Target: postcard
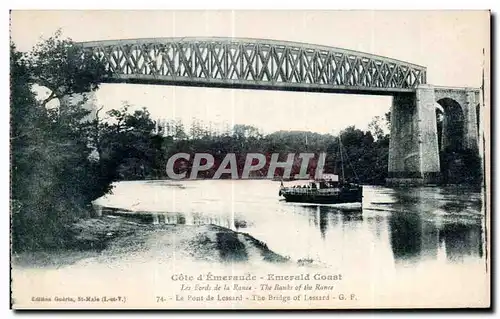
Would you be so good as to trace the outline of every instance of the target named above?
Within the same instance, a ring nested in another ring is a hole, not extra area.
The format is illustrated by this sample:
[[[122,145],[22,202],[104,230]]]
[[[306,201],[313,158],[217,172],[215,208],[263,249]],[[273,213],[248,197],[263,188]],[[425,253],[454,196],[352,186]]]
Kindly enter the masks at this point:
[[[485,308],[491,307],[490,154],[490,11],[221,11],[96,11],[11,11],[10,79],[11,85],[11,308],[18,309],[368,309]]]

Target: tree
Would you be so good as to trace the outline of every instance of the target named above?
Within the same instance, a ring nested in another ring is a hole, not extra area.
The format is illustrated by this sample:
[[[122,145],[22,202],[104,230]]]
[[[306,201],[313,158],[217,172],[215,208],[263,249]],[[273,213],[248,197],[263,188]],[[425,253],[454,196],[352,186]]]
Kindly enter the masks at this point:
[[[94,91],[98,88],[103,78],[110,74],[103,63],[93,57],[91,52],[87,51],[82,47],[76,44],[70,39],[61,39],[61,31],[58,30],[55,35],[39,43],[26,55],[25,62],[30,70],[32,81],[46,87],[51,90],[51,94],[41,103],[45,105],[51,100],[57,98],[61,101],[63,97],[83,93]]]
[[[184,126],[181,120],[176,120],[173,125],[174,137],[176,139],[180,140],[185,139],[188,137],[185,131]]]
[[[382,124],[382,119],[380,116],[376,116],[368,125],[369,132],[370,130],[376,138],[379,139],[383,138],[385,134],[384,131]]]
[[[56,37],[40,44],[29,54],[21,54],[11,43],[11,148],[12,158],[11,165],[12,187],[11,192],[12,208],[12,243],[14,251],[53,248],[60,248],[70,244],[69,232],[66,226],[79,217],[88,216],[90,202],[110,190],[110,181],[102,178],[99,172],[99,163],[91,159],[90,136],[90,122],[83,120],[88,112],[81,107],[81,103],[68,103],[63,113],[45,108],[48,101],[56,97],[61,98],[67,94],[83,92],[97,88],[97,78],[88,78],[85,74],[99,74],[104,66],[86,62],[85,57],[73,58],[75,45],[69,40],[60,40]],[[31,89],[32,85],[40,82],[53,90],[51,96],[43,101],[37,101]]]
[[[386,112],[383,117],[381,116],[375,116],[370,123],[369,122],[368,128],[377,139],[381,139],[385,137],[386,135],[390,133],[390,112]]]
[[[156,132],[156,122],[152,120],[149,112],[144,108],[130,112],[130,105],[126,103],[121,109],[114,109],[107,112],[108,117],[106,122],[99,124],[100,137],[99,143],[101,150],[101,162],[105,168],[103,174],[109,174],[110,178],[140,179],[157,176],[161,173],[159,171],[164,161],[163,141],[161,133]]]
[[[233,127],[233,136],[238,139],[252,137],[260,137],[261,135],[256,127],[249,125],[239,124],[235,124]]]

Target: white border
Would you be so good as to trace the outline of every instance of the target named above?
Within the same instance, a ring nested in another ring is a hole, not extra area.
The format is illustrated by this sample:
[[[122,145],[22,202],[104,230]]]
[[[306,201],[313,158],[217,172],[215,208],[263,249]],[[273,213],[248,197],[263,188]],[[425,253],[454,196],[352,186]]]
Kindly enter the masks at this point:
[[[91,0],[76,2],[69,2],[50,0],[41,2],[33,0],[21,0],[14,3],[9,9],[122,9],[132,9],[136,10],[141,9],[169,9],[173,10],[208,9],[233,9],[241,10],[256,9],[260,10],[265,9],[281,9],[292,10],[296,9],[321,10],[351,10],[362,9],[371,10],[375,9],[380,10],[425,10],[429,9],[438,10],[446,9],[459,10],[466,10],[477,9],[482,10],[490,8],[495,4],[495,0],[463,1],[422,0],[413,2],[391,1],[384,0],[375,2],[366,0],[353,0],[337,2],[333,2],[321,0],[312,0],[304,1],[290,0],[285,2],[264,0],[240,1],[217,0],[207,1],[200,0],[182,1],[166,1],[156,0],[134,1],[110,1],[106,2],[97,0]]]
[[[0,51],[4,65],[8,66],[9,20],[9,9],[132,9],[271,9],[307,9],[330,10],[375,9],[379,10],[388,9],[392,10],[427,9],[452,9],[456,10],[473,9],[493,9],[493,13],[498,12],[500,1],[496,0],[452,1],[421,0],[417,2],[407,3],[400,1],[372,1],[350,0],[328,5],[329,1],[314,0],[302,1],[291,0],[273,3],[268,0],[255,0],[243,3],[235,1],[202,0],[192,1],[173,1],[165,3],[165,1],[148,1],[144,0],[111,2],[106,3],[101,0],[89,0],[74,2],[47,0],[42,1],[28,0],[13,2],[10,8],[2,8],[0,16],[4,26],[0,43],[4,46]],[[1,122],[0,129],[1,164],[2,168],[0,177],[2,198],[1,202],[2,230],[3,238],[1,245],[3,260],[1,264],[1,277],[0,291],[3,311],[2,318],[13,318],[15,313],[8,310],[9,304],[9,245],[10,234],[8,230],[9,220],[9,110],[9,79],[7,70],[1,78],[1,91],[2,104],[0,118]],[[112,314],[104,312],[105,313],[71,313],[72,316],[83,316],[90,315],[97,318],[107,318]],[[287,313],[254,313],[250,315],[264,316],[287,315]],[[442,316],[440,314],[421,313],[427,318]],[[328,316],[345,316],[346,313],[324,313]],[[347,313],[349,316],[374,315],[367,313]],[[117,316],[144,315],[137,313],[121,313]],[[492,136],[493,141],[497,141],[496,148],[500,147],[500,139]],[[173,316],[178,315],[173,313],[155,314],[161,316]],[[24,314],[24,317],[34,317],[36,314]],[[498,249],[495,244],[495,257],[498,257]],[[490,232],[495,233],[496,229],[493,224]],[[239,313],[225,314],[232,316],[242,315]],[[492,303],[497,304],[498,293]],[[183,314],[188,316],[201,315],[202,313],[195,314]],[[497,121],[500,112],[497,112],[494,120]],[[500,175],[495,169],[495,179]],[[493,70],[496,79],[498,74],[496,70]],[[498,82],[493,89],[498,91]],[[4,0],[2,7],[8,3]],[[398,316],[406,316],[404,312]],[[491,196],[494,201],[497,196]],[[492,269],[493,274],[498,269]],[[220,313],[211,313],[216,316]],[[307,312],[299,315],[307,315]],[[52,313],[44,315],[52,316]],[[491,213],[496,215],[496,211]],[[64,316],[67,314],[58,314]]]

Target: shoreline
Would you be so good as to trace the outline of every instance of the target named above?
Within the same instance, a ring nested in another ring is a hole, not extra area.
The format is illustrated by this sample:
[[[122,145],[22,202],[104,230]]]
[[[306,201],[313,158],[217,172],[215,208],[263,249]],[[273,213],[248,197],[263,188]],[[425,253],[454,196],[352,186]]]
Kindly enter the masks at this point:
[[[277,263],[287,263],[291,262],[289,258],[280,255],[269,249],[265,243],[246,233],[235,231],[228,228],[211,224],[199,225],[156,224],[140,223],[123,216],[104,215],[100,217],[82,219],[69,226],[70,231],[75,235],[71,238],[70,247],[57,250],[27,251],[12,255],[12,266],[23,268],[58,268],[72,265],[90,259],[105,263],[110,260],[125,258],[130,255],[144,255],[158,254],[159,259],[169,259],[174,255],[188,260],[221,263],[241,262],[246,263],[260,262]]]

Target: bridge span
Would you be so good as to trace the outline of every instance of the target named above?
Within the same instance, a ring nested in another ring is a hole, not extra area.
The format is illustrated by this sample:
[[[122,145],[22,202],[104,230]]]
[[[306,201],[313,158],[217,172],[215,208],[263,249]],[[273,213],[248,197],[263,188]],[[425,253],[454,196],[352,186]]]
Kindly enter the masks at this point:
[[[392,94],[396,92],[413,92],[418,85],[426,83],[426,67],[385,57],[333,47],[283,41],[236,38],[160,38],[158,39],[139,39],[89,42],[81,43],[91,55],[102,61],[113,73],[106,81],[112,82],[165,84],[214,87],[326,92],[335,93],[355,92],[357,94]]]
[[[95,41],[78,43],[84,48],[84,53],[103,62],[110,73],[103,82],[172,85],[242,89],[256,89],[353,94],[388,95],[393,97],[391,112],[391,135],[389,151],[389,183],[432,183],[437,181],[442,173],[440,155],[445,149],[478,151],[478,128],[480,90],[476,88],[458,88],[436,87],[426,83],[426,67],[390,58],[339,48],[294,42],[258,39],[234,38],[195,38],[186,37]],[[436,105],[440,105],[439,109],[444,111],[444,121],[439,135],[436,115]]]

